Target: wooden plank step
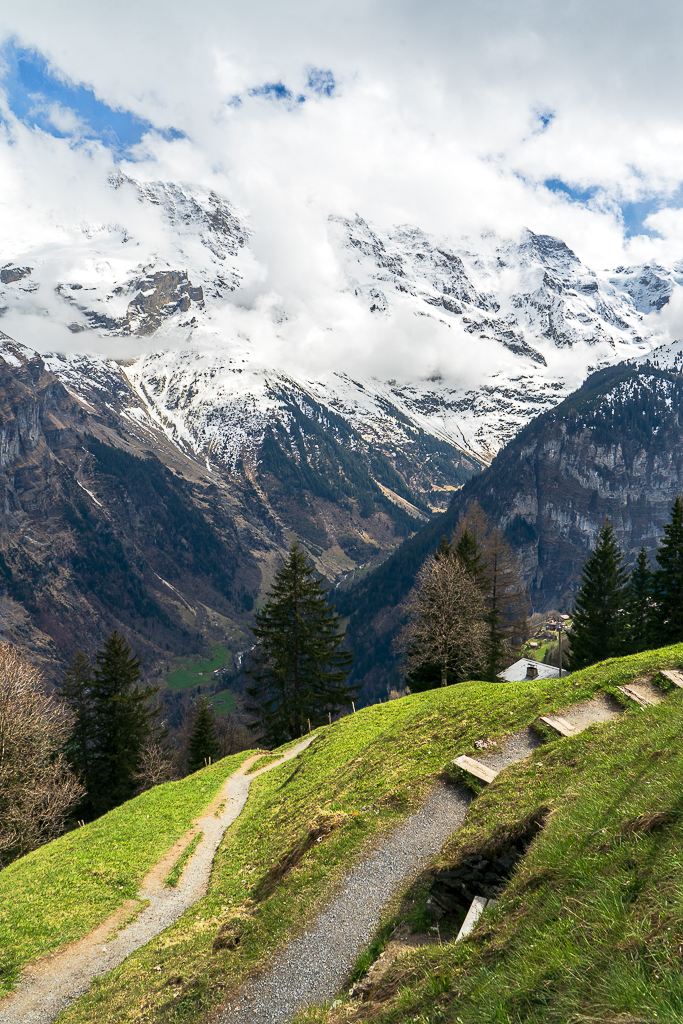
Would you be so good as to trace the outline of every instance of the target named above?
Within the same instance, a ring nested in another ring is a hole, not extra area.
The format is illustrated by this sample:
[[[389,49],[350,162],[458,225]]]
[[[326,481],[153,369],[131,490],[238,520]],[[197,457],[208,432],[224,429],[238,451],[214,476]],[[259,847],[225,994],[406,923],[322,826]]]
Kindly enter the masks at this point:
[[[634,701],[643,707],[649,707],[656,703],[626,685],[623,685],[616,688],[630,699]]]
[[[662,670],[660,674],[666,678],[677,687],[683,689],[683,672],[678,670]]]
[[[471,933],[487,904],[487,899],[477,895],[473,900],[465,919],[459,931],[455,941],[457,942],[466,937]]]
[[[558,715],[554,716],[541,716],[541,720],[564,736],[573,736],[579,734],[579,730],[563,717]]]
[[[492,782],[496,777],[498,772],[475,760],[465,755],[462,755],[455,759],[453,763],[474,776],[488,783]]]

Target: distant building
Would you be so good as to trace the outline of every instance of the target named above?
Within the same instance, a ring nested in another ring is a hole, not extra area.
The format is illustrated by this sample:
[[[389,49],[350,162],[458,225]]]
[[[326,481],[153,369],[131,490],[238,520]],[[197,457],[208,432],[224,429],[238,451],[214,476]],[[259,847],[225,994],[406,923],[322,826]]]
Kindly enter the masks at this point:
[[[526,679],[540,679],[557,677],[561,674],[558,667],[535,661],[531,659],[523,658],[518,661],[502,672],[498,673],[498,677],[504,681],[522,681]],[[563,669],[562,676],[568,675],[567,671]]]

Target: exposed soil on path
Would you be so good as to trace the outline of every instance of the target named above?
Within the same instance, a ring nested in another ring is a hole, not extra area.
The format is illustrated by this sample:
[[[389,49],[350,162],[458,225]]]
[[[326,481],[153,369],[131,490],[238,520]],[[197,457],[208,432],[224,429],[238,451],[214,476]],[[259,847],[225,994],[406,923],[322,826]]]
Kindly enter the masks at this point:
[[[620,716],[624,710],[614,699],[604,694],[599,694],[591,699],[558,712],[559,715],[565,719],[580,732],[592,724],[610,721]]]
[[[150,871],[141,884],[140,897],[148,903],[125,928],[120,926],[138,910],[140,903],[130,900],[87,935],[54,954],[48,955],[27,968],[17,990],[0,1002],[0,1024],[50,1024],[58,1014],[88,988],[93,979],[116,967],[128,956],[170,925],[206,893],[215,854],[224,832],[243,810],[253,779],[301,753],[316,737],[311,736],[287,751],[283,757],[248,775],[245,774],[261,755],[250,757],[227,779],[219,793],[190,831],[178,841]],[[164,881],[183,850],[199,831],[204,835],[186,866],[176,889],[165,887]]]

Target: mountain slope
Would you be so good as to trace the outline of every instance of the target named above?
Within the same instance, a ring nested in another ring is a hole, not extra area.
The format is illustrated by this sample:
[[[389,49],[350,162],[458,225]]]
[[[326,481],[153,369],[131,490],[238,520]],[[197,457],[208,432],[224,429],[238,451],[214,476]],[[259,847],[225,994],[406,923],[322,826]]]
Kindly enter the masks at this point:
[[[13,474],[26,477],[6,506],[32,524],[25,536],[10,515],[0,546],[6,564],[4,618],[8,637],[30,639],[47,659],[62,659],[81,635],[90,649],[114,622],[139,634],[154,660],[199,649],[211,639],[239,645],[252,603],[265,592],[286,546],[297,536],[336,588],[381,562],[436,513],[538,414],[555,408],[591,369],[649,355],[668,341],[665,313],[683,278],[682,266],[622,267],[598,274],[558,239],[528,231],[518,238],[438,239],[411,225],[382,230],[360,218],[329,217],[323,245],[325,267],[279,292],[246,217],[224,197],[191,183],[140,182],[119,174],[111,179],[111,202],[101,222],[45,226],[45,239],[22,252],[6,239],[0,278],[0,316],[20,341],[32,338],[51,354],[5,347],[6,423],[20,415],[15,392],[23,364],[36,370],[31,388],[54,396],[53,426],[36,413],[32,439],[7,450]],[[536,513],[524,503],[535,486],[523,463],[498,494],[481,500],[507,529],[514,518],[534,604],[556,603],[572,589],[585,529],[567,530],[568,544],[530,523],[546,507],[565,507],[544,491]],[[377,660],[393,663],[386,636],[397,626],[394,583],[371,607]],[[124,454],[147,461],[145,472],[124,468]],[[116,458],[94,453],[92,438],[119,451]],[[30,493],[52,516],[47,534]],[[564,464],[552,488],[566,489],[570,475]],[[637,516],[632,533],[658,529]],[[575,466],[572,487],[591,489]],[[368,640],[357,638],[362,672]],[[645,470],[640,483],[656,483],[656,471]]]
[[[448,511],[427,525],[366,580],[340,596],[339,608],[351,618],[349,629],[357,657],[353,673],[366,681],[367,693],[381,694],[385,685],[400,683],[391,644],[404,618],[402,605],[421,563],[444,535],[451,537],[459,519],[472,501],[477,500],[493,523],[501,528],[519,557],[534,610],[570,608],[584,562],[608,514],[627,560],[633,562],[642,545],[654,562],[657,545],[677,494],[683,489],[683,425],[679,416],[683,403],[680,344],[659,351],[653,361],[619,365],[594,373],[573,395],[523,428],[483,473],[472,479],[455,495]]]
[[[421,489],[412,490],[424,452],[430,453],[445,479],[465,479],[477,465],[445,443],[412,430],[413,462],[404,456],[400,471],[345,420],[299,389],[268,386],[274,413],[260,418],[256,441],[235,453],[215,447],[210,458],[190,434],[163,429],[123,368],[110,360],[42,358],[4,336],[0,352],[0,387],[4,515],[0,540],[0,612],[3,636],[32,650],[53,679],[78,647],[91,653],[114,627],[120,629],[143,654],[147,672],[157,676],[178,655],[206,652],[213,641],[239,652],[254,603],[267,587],[289,542],[299,536],[322,573],[333,580],[384,557],[431,515]]]

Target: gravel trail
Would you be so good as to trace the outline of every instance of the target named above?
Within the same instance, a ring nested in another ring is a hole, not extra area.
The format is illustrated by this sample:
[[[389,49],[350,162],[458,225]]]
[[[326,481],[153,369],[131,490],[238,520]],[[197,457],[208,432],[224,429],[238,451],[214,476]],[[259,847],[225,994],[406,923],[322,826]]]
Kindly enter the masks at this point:
[[[380,923],[382,912],[392,899],[441,849],[446,841],[463,823],[471,798],[464,789],[438,784],[420,810],[405,820],[375,851],[351,870],[341,883],[339,893],[305,934],[291,943],[262,975],[246,983],[211,1020],[217,1024],[285,1024],[304,1008],[331,999],[343,985],[359,954],[368,946]],[[500,749],[482,760],[499,769],[522,760],[541,744],[531,729],[525,729],[507,738]]]
[[[45,957],[28,967],[16,991],[0,1001],[0,1024],[51,1024],[57,1015],[89,987],[93,979],[118,966],[128,956],[173,923],[206,892],[215,853],[226,829],[240,814],[246,802],[252,779],[298,755],[316,738],[311,736],[286,752],[283,758],[247,776],[246,772],[260,755],[249,758],[227,779],[218,795],[189,832],[154,866],[142,882],[140,897],[150,902],[132,922],[116,934],[116,929],[140,905],[131,900],[87,935],[59,952]],[[164,880],[182,850],[196,833],[202,831],[204,836],[184,869],[177,888],[165,888]]]
[[[306,1006],[319,1003],[330,997],[340,988],[356,958],[368,944],[378,927],[382,911],[402,884],[416,874],[441,848],[444,842],[463,821],[471,798],[463,790],[439,784],[420,810],[406,819],[380,847],[350,872],[343,880],[340,893],[318,918],[311,930],[292,942],[276,959],[271,968],[253,982],[247,984],[230,1005],[224,1008],[215,1019],[222,1024],[284,1024]]]

